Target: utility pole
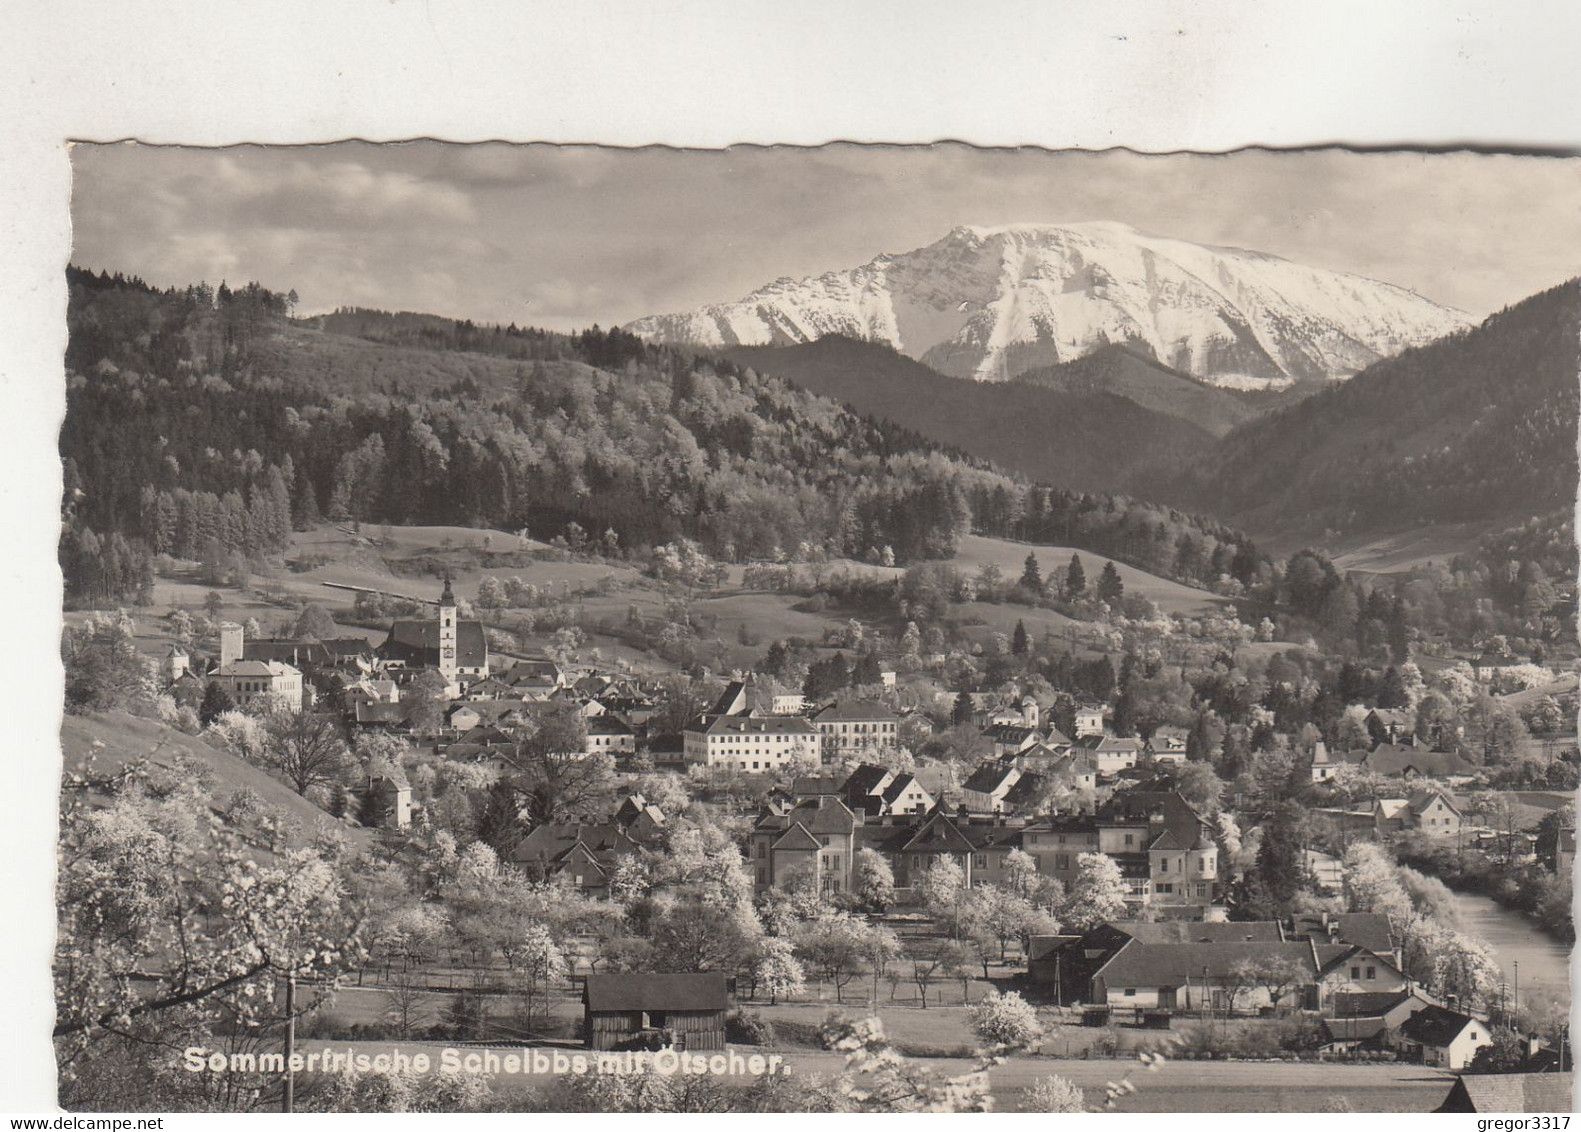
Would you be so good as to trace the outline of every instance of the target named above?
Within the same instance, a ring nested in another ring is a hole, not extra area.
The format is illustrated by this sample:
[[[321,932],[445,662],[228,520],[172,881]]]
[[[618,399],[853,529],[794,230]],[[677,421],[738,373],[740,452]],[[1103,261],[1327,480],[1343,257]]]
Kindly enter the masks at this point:
[[[292,1065],[295,1049],[295,1000],[296,978],[294,973],[287,975],[285,998],[286,1024],[284,1044],[285,1073],[282,1097],[282,1113],[292,1113],[294,1109],[294,1070]]]
[[[1513,964],[1514,972],[1514,984],[1512,994],[1512,1014],[1516,1022],[1516,1030],[1520,1031],[1519,1018],[1520,1009],[1519,988],[1519,963],[1516,959]]]

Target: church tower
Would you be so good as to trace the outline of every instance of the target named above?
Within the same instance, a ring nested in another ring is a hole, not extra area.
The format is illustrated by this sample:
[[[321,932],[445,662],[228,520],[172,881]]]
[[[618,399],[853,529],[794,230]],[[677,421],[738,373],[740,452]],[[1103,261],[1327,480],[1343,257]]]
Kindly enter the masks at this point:
[[[456,600],[452,590],[451,579],[447,572],[443,591],[439,603],[439,672],[448,681],[453,681],[458,673],[458,640]]]

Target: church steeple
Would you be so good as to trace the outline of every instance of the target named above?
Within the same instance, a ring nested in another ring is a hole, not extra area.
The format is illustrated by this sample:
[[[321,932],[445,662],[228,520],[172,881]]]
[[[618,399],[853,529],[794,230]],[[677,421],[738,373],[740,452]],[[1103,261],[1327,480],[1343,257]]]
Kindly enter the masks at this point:
[[[439,649],[439,672],[449,681],[453,681],[458,673],[458,641],[457,606],[448,570],[445,577],[445,585],[439,603],[438,631]]]

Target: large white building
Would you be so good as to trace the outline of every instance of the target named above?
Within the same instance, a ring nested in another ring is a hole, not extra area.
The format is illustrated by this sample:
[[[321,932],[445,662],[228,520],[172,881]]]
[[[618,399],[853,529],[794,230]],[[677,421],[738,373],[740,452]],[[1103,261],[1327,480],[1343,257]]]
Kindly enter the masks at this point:
[[[685,729],[683,738],[684,760],[689,765],[723,766],[750,772],[774,771],[801,762],[816,762],[819,756],[819,732],[807,719],[797,716],[771,716],[727,715],[706,718]]]
[[[267,707],[276,710],[302,711],[303,705],[303,677],[299,670],[281,661],[238,660],[221,666],[210,673],[208,679],[223,689],[238,708]]]

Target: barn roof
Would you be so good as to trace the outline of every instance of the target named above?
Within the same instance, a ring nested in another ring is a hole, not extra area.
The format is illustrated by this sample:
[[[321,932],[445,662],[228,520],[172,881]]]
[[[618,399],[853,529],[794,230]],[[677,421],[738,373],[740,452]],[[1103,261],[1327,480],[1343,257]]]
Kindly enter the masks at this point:
[[[1280,924],[1273,920],[1236,922],[1146,921],[1115,921],[1110,926],[1144,944],[1254,942],[1278,943],[1282,941]]]
[[[1136,987],[1183,986],[1191,979],[1227,977],[1238,962],[1286,960],[1315,977],[1315,963],[1311,945],[1307,943],[1281,943],[1262,941],[1222,941],[1210,943],[1145,944],[1134,940],[1124,946],[1099,972],[1110,986]]]
[[[1565,1113],[1573,1110],[1573,1074],[1569,1072],[1464,1075],[1457,1080],[1439,1111],[1448,1112],[1523,1113]]]
[[[728,993],[725,975],[717,972],[664,974],[640,972],[634,973],[589,975],[586,979],[584,1001],[590,1011],[597,1013],[637,1011],[692,1012],[724,1011],[728,1006]]]

